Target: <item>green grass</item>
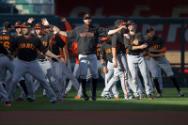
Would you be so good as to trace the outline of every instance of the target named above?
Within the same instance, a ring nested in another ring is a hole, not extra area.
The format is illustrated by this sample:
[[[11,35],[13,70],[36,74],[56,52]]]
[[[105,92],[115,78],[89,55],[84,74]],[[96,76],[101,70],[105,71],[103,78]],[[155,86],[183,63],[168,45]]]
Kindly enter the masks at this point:
[[[82,110],[91,111],[108,111],[106,110],[115,111],[119,111],[123,110],[128,111],[188,111],[188,89],[184,87],[183,92],[185,93],[185,97],[179,98],[181,97],[177,97],[177,95],[176,90],[172,88],[167,88],[169,89],[164,89],[163,97],[161,98],[155,98],[154,100],[150,100],[146,98],[145,98],[141,100],[134,100],[136,99],[126,101],[123,98],[118,101],[113,100],[115,99],[107,100],[106,100],[102,98],[97,98],[99,99],[95,102],[91,101],[86,102],[82,100],[74,100],[74,98],[75,92],[70,93],[63,103],[51,104],[46,97],[41,96],[41,94],[37,94],[37,99],[36,101],[32,103],[26,102],[13,102],[13,107],[9,108],[4,107],[1,103],[0,107],[0,111],[23,111],[27,110],[28,111],[45,110],[50,111],[55,110],[59,111],[63,110],[76,111],[84,111]]]

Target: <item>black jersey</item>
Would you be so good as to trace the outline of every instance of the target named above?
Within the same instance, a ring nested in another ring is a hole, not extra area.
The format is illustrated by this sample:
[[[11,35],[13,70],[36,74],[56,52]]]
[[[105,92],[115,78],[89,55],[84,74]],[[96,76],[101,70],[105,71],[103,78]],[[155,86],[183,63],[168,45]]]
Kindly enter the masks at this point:
[[[8,55],[9,52],[8,52],[11,47],[11,34],[10,36],[9,32],[0,32],[0,54]]]
[[[42,44],[44,47],[44,48],[46,51],[50,49],[49,48],[51,36],[50,34],[44,34],[40,37],[38,38],[41,40]],[[45,59],[46,57],[44,54],[40,53],[38,55],[38,59]]]
[[[108,61],[112,63],[112,59],[113,57],[112,52],[112,48],[111,41],[106,42],[102,43],[102,45],[100,51],[100,58],[105,60],[107,62]]]
[[[55,34],[52,38],[52,40],[50,44],[50,49],[54,54],[58,55],[62,54],[61,53],[60,49],[64,48],[64,45],[65,47],[67,40],[66,42],[66,37],[62,36],[61,35],[57,33],[58,34]]]
[[[38,50],[44,53],[46,52],[46,50],[43,45],[40,39],[37,37],[33,35],[31,35],[27,37],[23,36],[19,36],[14,40],[13,45],[13,50],[16,51],[16,56],[20,59],[26,61],[32,61],[36,60],[36,59],[38,55]]]
[[[112,38],[112,47],[116,47],[117,49],[117,54],[124,53],[126,53],[126,50],[124,44],[124,38],[122,33],[117,33],[113,35]]]
[[[139,49],[133,50],[132,47],[137,46],[139,46],[145,43],[146,43],[146,42],[142,36],[142,34],[141,33],[137,33],[134,35],[129,35],[130,38],[128,38],[124,37],[124,42],[129,44],[128,45],[127,47],[128,49],[128,54],[133,55],[139,55],[139,54],[144,52],[146,50],[144,49]],[[136,39],[138,39],[138,44],[136,45],[132,42]]]
[[[76,38],[76,39],[78,42],[78,53],[81,54],[95,54],[96,52],[96,48],[98,40],[99,35],[100,36],[105,36],[107,34],[107,30],[109,29],[103,28],[92,26],[87,27],[86,25],[82,25],[82,26],[77,27],[73,30],[70,32],[68,32],[68,37],[72,37]]]

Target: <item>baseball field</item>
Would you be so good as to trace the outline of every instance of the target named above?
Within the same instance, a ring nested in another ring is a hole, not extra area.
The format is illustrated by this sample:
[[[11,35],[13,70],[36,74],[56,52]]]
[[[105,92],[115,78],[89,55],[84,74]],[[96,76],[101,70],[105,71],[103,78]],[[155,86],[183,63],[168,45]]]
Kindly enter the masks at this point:
[[[188,117],[188,97],[187,99],[188,91],[187,87],[182,89],[186,97],[177,97],[177,94],[174,88],[165,88],[163,94],[163,98],[156,98],[152,100],[147,98],[140,100],[132,99],[134,100],[127,100],[121,99],[117,101],[113,99],[107,100],[100,97],[96,102],[90,101],[86,102],[82,100],[75,100],[74,98],[75,92],[70,93],[65,99],[63,103],[59,102],[56,104],[50,104],[47,98],[41,95],[41,93],[37,93],[37,97],[36,101],[31,103],[27,102],[13,102],[12,107],[3,107],[3,105],[0,105],[0,125],[61,125],[74,125],[72,124],[81,125],[108,125],[126,125],[144,125],[148,124],[157,125],[185,125]]]

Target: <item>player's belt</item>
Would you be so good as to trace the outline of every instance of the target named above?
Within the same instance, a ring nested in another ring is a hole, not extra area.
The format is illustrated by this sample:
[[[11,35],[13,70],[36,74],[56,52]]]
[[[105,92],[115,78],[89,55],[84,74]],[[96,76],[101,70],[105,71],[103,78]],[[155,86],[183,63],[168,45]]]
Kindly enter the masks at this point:
[[[145,54],[141,53],[128,53],[129,55],[138,56],[143,56]]]
[[[48,61],[48,59],[39,59],[40,62]]]

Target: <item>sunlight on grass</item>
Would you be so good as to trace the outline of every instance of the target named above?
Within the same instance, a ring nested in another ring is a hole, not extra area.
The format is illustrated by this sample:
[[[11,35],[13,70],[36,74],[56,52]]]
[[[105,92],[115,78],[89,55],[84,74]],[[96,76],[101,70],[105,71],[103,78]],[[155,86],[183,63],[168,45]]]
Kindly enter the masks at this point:
[[[96,102],[90,101],[86,102],[82,100],[76,100],[73,98],[75,93],[70,93],[70,94],[67,98],[66,97],[64,102],[62,103],[53,104],[49,103],[48,99],[42,96],[38,95],[37,94],[37,99],[36,101],[32,103],[26,102],[13,102],[13,106],[10,108],[6,108],[1,105],[0,106],[0,111],[5,111],[26,110],[88,110],[95,110],[99,111],[108,110],[113,110],[138,111],[162,111],[160,110],[167,111],[188,111],[188,98],[186,97],[180,98],[176,96],[176,92],[175,89],[165,89],[163,98],[156,98],[152,100],[145,98],[141,100],[137,100],[135,99],[131,100],[127,100],[121,99],[117,101],[113,99],[108,100],[101,98],[99,98]],[[185,94],[188,95],[188,89],[184,89]]]

